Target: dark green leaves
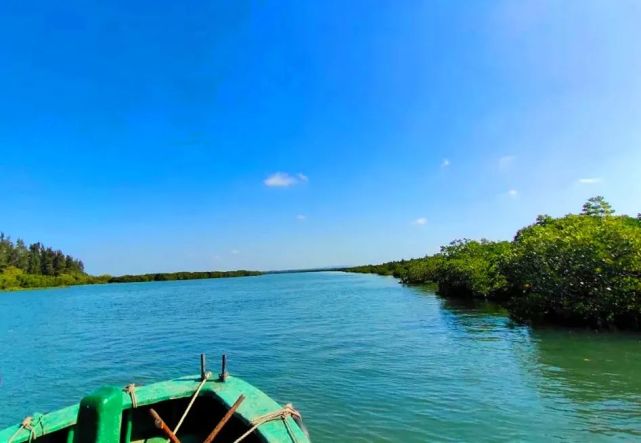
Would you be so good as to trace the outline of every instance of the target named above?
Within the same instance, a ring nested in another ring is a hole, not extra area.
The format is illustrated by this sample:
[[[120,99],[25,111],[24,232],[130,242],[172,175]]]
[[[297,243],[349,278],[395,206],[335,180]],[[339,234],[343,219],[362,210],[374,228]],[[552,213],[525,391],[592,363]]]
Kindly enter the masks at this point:
[[[641,329],[641,217],[614,216],[614,211],[601,195],[590,199],[584,204],[581,215],[569,215],[556,219],[546,215],[539,216],[534,224],[519,230],[512,242],[457,240],[441,248],[440,253],[424,258],[356,268],[351,270],[395,275],[405,283],[437,282],[441,295],[489,298],[503,302],[516,320],[532,323],[552,323],[600,328],[613,327]]]

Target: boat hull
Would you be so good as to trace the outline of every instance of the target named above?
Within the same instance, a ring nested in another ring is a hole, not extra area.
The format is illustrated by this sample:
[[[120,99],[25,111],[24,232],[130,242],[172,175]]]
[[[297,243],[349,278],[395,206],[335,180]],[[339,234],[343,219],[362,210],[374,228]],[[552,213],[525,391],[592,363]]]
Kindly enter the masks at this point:
[[[85,398],[79,404],[45,414],[34,414],[27,426],[19,425],[0,431],[0,442],[20,443],[36,440],[43,443],[113,443],[166,442],[167,438],[156,426],[148,411],[153,408],[171,430],[175,428],[199,387],[198,394],[177,435],[181,442],[203,442],[226,413],[242,394],[245,398],[216,438],[215,442],[232,442],[248,432],[257,422],[262,423],[246,436],[243,442],[310,442],[297,420],[287,413],[269,420],[263,420],[284,408],[257,388],[239,378],[229,376],[224,380],[208,380],[202,383],[200,377],[188,377],[137,387],[133,390],[133,395],[120,388],[102,388]]]

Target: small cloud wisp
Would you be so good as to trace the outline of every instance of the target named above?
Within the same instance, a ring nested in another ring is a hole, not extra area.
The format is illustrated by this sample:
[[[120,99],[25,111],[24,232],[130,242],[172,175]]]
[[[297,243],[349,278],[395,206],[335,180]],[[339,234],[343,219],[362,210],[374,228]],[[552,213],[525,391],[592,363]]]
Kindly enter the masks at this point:
[[[308,177],[304,174],[300,173],[293,175],[283,172],[275,172],[267,177],[263,182],[265,186],[270,187],[290,187],[301,183],[305,183],[309,181]]]
[[[591,177],[587,178],[581,178],[576,181],[580,184],[595,184],[600,183],[603,181],[601,177]]]

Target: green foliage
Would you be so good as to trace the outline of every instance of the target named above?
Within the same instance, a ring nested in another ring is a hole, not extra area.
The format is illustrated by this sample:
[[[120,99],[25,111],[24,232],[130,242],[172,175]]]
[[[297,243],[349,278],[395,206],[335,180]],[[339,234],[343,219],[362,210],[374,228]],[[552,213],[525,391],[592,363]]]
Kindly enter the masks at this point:
[[[24,272],[19,269],[12,266],[6,266],[3,271],[0,275],[0,289],[4,290],[9,289],[19,288],[20,286],[18,281],[18,277]]]
[[[10,238],[0,232],[0,272],[4,271],[7,267],[14,267],[30,274],[50,276],[58,276],[62,274],[73,274],[77,273],[84,274],[84,266],[82,262],[68,255],[66,256],[59,250],[55,251],[51,248],[45,247],[39,243],[31,244],[28,248],[22,240],[18,239],[14,245]]]
[[[510,242],[493,242],[486,240],[477,241],[465,239],[451,242],[450,245],[441,248],[440,259],[434,279],[438,282],[439,291],[445,295],[459,295],[475,297],[498,298],[504,295],[507,288],[507,280],[500,270],[500,262],[510,250]]]
[[[13,266],[7,266],[0,275],[0,290],[10,290],[32,288],[52,287],[85,284],[105,283],[112,277],[108,276],[92,276],[80,273],[52,275],[32,274],[27,273],[20,269]]]
[[[357,267],[349,268],[349,272],[362,273],[373,273],[381,275],[385,275],[394,276],[398,278],[402,278],[406,275],[407,270],[412,264],[423,259],[414,259],[412,260],[404,260],[385,263],[378,265],[366,265]]]
[[[91,276],[85,273],[83,262],[65,254],[61,251],[46,247],[39,243],[34,243],[27,247],[23,241],[18,239],[14,245],[10,238],[0,232],[0,290],[64,286],[83,284],[181,280],[211,278],[234,277],[260,275],[260,272],[243,270],[235,271],[182,272],[135,275],[128,275],[117,277],[112,277],[108,275],[98,276]]]
[[[356,272],[372,272],[397,276],[406,284],[437,282],[440,294],[452,296],[494,298],[506,305],[511,315],[518,321],[534,323],[544,322],[568,325],[641,329],[641,217],[614,216],[614,210],[603,197],[598,196],[588,200],[583,206],[581,215],[569,215],[557,219],[541,214],[534,224],[520,230],[512,242],[500,242],[457,240],[442,248],[440,253],[425,258],[347,269]]]
[[[582,211],[584,215],[570,215],[542,224],[535,224],[520,231],[514,240],[512,249],[502,269],[511,284],[512,299],[510,303],[510,311],[516,319],[533,322],[551,322],[574,325],[586,325],[599,328],[614,326],[638,329],[641,325],[641,223],[637,219],[626,216],[608,216],[613,213],[604,209],[610,206],[599,203],[597,210]]]
[[[596,196],[591,198],[583,205],[582,210],[582,215],[600,217],[612,215],[616,211],[614,211],[609,203],[605,200],[603,196]]]
[[[64,255],[61,250],[56,251],[39,243],[30,244],[28,248],[25,243],[19,239],[14,243],[9,237],[0,232],[0,290],[70,285],[102,282],[107,281],[105,277],[93,277],[84,273],[84,266],[82,262],[68,255]]]
[[[480,297],[494,297],[502,293],[506,287],[506,281],[499,269],[499,262],[509,248],[509,242],[491,242],[486,240],[474,241],[465,239],[453,241],[449,245],[442,247],[440,253],[419,259],[405,260],[377,265],[370,265],[346,269],[351,272],[374,273],[382,275],[392,275],[400,279],[403,283],[410,284],[438,283],[439,291],[444,294]]]
[[[252,276],[262,275],[263,272],[242,270],[237,270],[235,271],[215,271],[193,272],[158,273],[153,274],[131,275],[126,275],[108,278],[108,283],[118,283],[139,282],[160,281],[183,280],[199,279],[218,278]]]
[[[438,280],[439,273],[442,269],[444,260],[442,256],[436,255],[431,257],[427,257],[417,260],[411,260],[400,277],[403,283],[410,284],[424,284],[433,283]]]

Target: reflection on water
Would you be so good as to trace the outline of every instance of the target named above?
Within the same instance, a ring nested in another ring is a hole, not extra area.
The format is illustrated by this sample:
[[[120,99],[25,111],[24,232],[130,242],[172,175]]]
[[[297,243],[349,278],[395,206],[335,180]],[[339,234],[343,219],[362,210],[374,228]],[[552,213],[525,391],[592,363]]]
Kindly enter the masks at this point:
[[[637,335],[607,333],[603,334],[588,331],[558,330],[550,329],[533,333],[537,350],[537,358],[540,375],[538,388],[547,396],[561,395],[576,408],[577,413],[592,433],[613,436],[623,434],[641,436],[641,363],[638,358],[641,347],[641,338]],[[563,407],[564,402],[549,407]]]
[[[249,278],[93,286],[0,295],[0,377],[0,427],[15,422],[34,411],[60,407],[75,401],[100,384],[146,383],[197,372],[197,353],[229,353],[231,372],[249,380],[282,402],[291,401],[302,411],[315,442],[352,441],[526,441],[631,439],[641,435],[641,336],[557,330],[533,330],[512,323],[497,306],[442,299],[428,289],[402,286],[393,278],[329,272],[320,273],[273,275]]]
[[[574,413],[578,421],[572,432],[589,434],[591,439],[621,436],[641,436],[641,360],[641,336],[637,334],[615,333],[601,333],[585,330],[557,328],[545,328],[534,331],[527,327],[515,324],[508,319],[506,310],[491,301],[436,297],[441,301],[442,317],[452,331],[460,332],[462,338],[471,338],[475,341],[507,340],[512,343],[512,349],[528,382],[538,391],[542,404],[550,412],[563,414]],[[434,296],[434,287],[416,287],[417,291],[429,297]]]

